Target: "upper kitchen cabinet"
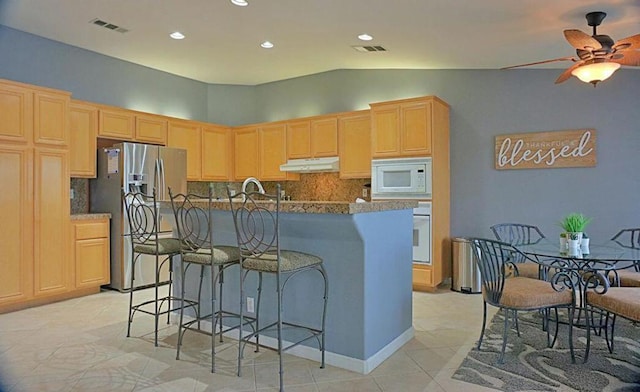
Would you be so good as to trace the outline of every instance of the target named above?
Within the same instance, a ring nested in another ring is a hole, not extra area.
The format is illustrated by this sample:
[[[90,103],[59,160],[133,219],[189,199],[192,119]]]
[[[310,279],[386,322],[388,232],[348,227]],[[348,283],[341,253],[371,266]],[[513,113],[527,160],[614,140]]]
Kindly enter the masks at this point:
[[[161,145],[167,145],[167,132],[168,124],[167,119],[161,116],[157,116],[148,114],[137,114],[135,116],[135,133],[134,137],[136,142],[147,143]]]
[[[34,141],[36,144],[53,146],[69,146],[69,138],[68,118],[70,98],[71,94],[57,91],[39,90],[35,90],[34,95]]]
[[[325,157],[338,156],[338,119],[334,116],[322,116],[309,119],[300,119],[292,121],[287,124],[287,159],[293,159]]]
[[[292,173],[284,172],[280,171],[280,165],[287,162],[286,144],[287,138],[287,126],[284,124],[270,124],[261,126],[259,133],[259,149],[260,153],[259,168],[259,179],[267,181],[294,179],[299,179],[299,175]]]
[[[206,125],[202,124],[202,180],[209,181],[231,181],[233,177],[232,162],[233,164],[233,134],[231,128],[222,126],[218,126],[209,124]]]
[[[199,181],[202,176],[202,151],[201,128],[199,123],[183,120],[169,120],[168,130],[167,147],[181,148],[187,150],[187,180],[194,181]]]
[[[33,126],[33,90],[20,84],[0,80],[0,119],[0,140],[4,141],[13,142],[27,143],[31,138]]]
[[[90,104],[77,101],[70,102],[69,121],[70,143],[69,152],[70,150],[70,169],[71,177],[75,177],[96,178],[96,160],[97,142],[96,142],[98,123],[98,108]]]
[[[234,130],[234,164],[235,180],[242,180],[248,177],[259,177],[259,138],[258,129],[255,125],[248,127],[242,127]]]
[[[339,117],[338,121],[339,143],[340,178],[344,179],[359,178],[371,178],[371,146],[369,142],[371,135],[371,113],[367,110],[365,111],[347,113]]]
[[[130,141],[134,139],[135,129],[135,116],[133,112],[123,109],[101,107],[99,111],[99,121],[98,136],[113,139]]]
[[[26,143],[31,142],[47,146],[69,146],[68,116],[70,94],[66,92],[27,85],[15,82],[0,80],[0,135],[0,141]]]
[[[395,101],[371,104],[372,130],[372,158],[424,156],[433,154],[433,132],[437,132],[441,125],[441,112],[446,111],[446,124],[448,128],[448,104],[436,97],[431,96]]]

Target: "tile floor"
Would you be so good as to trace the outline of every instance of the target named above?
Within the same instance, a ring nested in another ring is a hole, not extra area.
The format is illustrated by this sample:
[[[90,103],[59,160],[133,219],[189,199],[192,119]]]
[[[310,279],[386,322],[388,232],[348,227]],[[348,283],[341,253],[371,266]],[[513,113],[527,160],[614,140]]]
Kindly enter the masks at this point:
[[[0,315],[0,375],[5,391],[0,385],[0,392],[65,391],[185,391],[189,392],[220,391],[277,391],[277,355],[266,349],[256,354],[247,349],[241,379],[235,375],[236,344],[230,339],[218,347],[217,374],[210,373],[209,337],[193,333],[187,336],[181,360],[175,361],[176,327],[164,324],[160,334],[160,347],[153,347],[152,317],[141,315],[134,320],[131,338],[125,338],[128,296],[113,291],[106,291],[95,295]],[[414,338],[367,376],[329,366],[321,370],[316,362],[286,355],[285,384],[287,392],[372,391],[398,392],[427,391],[486,391],[490,390],[450,378],[477,338],[481,321],[481,297],[442,290],[434,294],[414,293]]]

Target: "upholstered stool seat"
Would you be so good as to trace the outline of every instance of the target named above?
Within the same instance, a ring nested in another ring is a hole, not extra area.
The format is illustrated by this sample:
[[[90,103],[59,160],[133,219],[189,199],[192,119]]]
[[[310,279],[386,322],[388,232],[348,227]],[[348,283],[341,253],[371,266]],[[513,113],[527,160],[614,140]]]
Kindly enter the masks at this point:
[[[181,248],[181,243],[178,239],[170,238],[163,238],[156,241],[148,241],[143,244],[134,244],[134,252],[152,255],[156,254],[163,255],[176,254],[180,252]]]
[[[599,294],[593,291],[587,291],[587,304],[615,314],[633,321],[640,322],[640,289],[636,288],[620,287],[610,287],[605,294]]]
[[[196,251],[185,251],[182,256],[184,262],[209,265],[213,262],[213,264],[220,265],[233,262],[237,262],[239,259],[239,252],[237,247],[231,246],[217,245],[213,247],[213,261],[211,257],[212,248],[200,248]]]
[[[570,290],[556,291],[549,282],[525,277],[513,277],[515,278],[506,279],[499,303],[502,306],[518,310],[538,309],[544,307],[565,306],[572,303],[572,294]]]
[[[322,259],[314,255],[296,251],[282,250],[280,253],[280,272],[289,272],[322,264]],[[243,263],[244,268],[257,271],[272,272],[277,272],[278,268],[278,258],[276,254],[266,254],[253,258],[250,257],[245,259]]]

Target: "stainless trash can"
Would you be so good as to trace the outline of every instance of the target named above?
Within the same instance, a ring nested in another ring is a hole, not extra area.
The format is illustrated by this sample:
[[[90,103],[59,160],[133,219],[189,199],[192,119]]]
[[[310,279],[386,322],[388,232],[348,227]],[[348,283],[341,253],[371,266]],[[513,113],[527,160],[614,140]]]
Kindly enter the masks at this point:
[[[474,259],[472,245],[469,239],[463,238],[454,238],[452,241],[452,290],[469,294],[476,294],[481,292],[481,283],[480,272]]]

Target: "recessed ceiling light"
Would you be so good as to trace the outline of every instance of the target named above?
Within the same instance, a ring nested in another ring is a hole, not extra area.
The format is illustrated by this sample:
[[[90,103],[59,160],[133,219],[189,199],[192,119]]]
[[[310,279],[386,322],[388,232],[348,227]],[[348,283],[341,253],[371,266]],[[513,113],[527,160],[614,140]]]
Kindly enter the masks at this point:
[[[238,6],[245,7],[243,6],[248,6],[248,2],[245,0],[231,0],[231,3]]]
[[[260,46],[263,48],[269,49],[274,47],[274,44],[269,41],[262,42]]]
[[[185,38],[185,35],[177,31],[170,34],[170,37],[177,40],[180,40]]]
[[[370,41],[374,38],[373,37],[367,34],[361,34],[357,36],[359,37],[358,38],[363,41]]]

